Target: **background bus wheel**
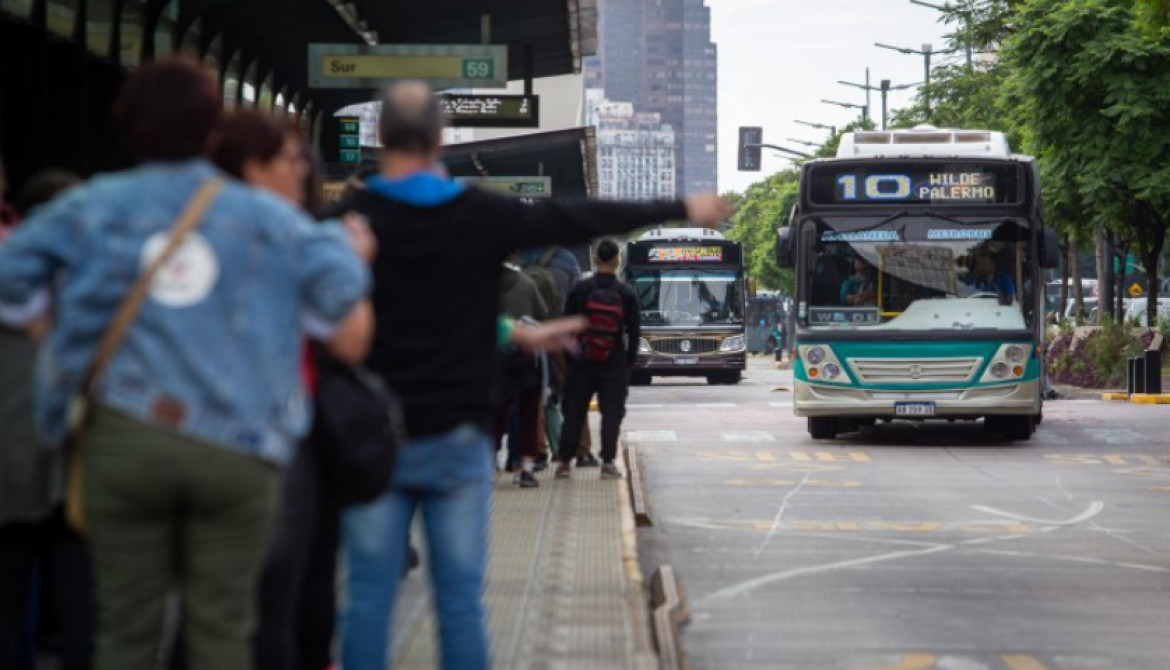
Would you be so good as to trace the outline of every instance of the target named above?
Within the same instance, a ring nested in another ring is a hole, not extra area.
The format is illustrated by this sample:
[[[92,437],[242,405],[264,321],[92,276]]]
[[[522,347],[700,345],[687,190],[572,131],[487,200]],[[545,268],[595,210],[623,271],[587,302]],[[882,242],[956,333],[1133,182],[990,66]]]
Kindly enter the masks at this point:
[[[838,430],[837,420],[829,417],[810,417],[807,419],[808,431],[811,437],[816,440],[831,439],[836,438]]]
[[[630,382],[632,386],[649,386],[652,382],[652,377],[650,374],[643,372],[631,372]]]
[[[764,354],[769,356],[774,355],[777,349],[777,341],[773,338],[769,337],[766,341],[764,350]]]
[[[1033,416],[1029,415],[1021,415],[1004,417],[1004,434],[1009,440],[1018,441],[1029,440],[1035,429],[1035,421]]]

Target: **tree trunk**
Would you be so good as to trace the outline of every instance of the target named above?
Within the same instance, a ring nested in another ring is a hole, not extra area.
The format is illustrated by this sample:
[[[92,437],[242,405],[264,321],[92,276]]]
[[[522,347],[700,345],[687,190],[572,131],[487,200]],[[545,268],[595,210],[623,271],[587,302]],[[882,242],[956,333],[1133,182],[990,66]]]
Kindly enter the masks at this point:
[[[1106,294],[1106,266],[1105,262],[1106,250],[1105,234],[1099,231],[1095,233],[1095,255],[1097,286],[1098,304],[1098,314],[1096,324],[1099,325],[1104,317],[1108,312],[1109,306],[1103,303],[1102,299]]]
[[[1152,329],[1157,329],[1159,322],[1158,304],[1159,290],[1159,263],[1165,244],[1168,221],[1163,221],[1151,207],[1138,203],[1139,253],[1146,268],[1148,289],[1147,294],[1147,303],[1146,326]]]
[[[1078,246],[1074,236],[1069,249],[1069,255],[1072,274],[1072,286],[1074,301],[1074,322],[1079,326],[1084,312],[1084,297],[1081,268],[1079,261]],[[1100,309],[1097,315],[1100,316]]]
[[[1120,322],[1125,318],[1125,298],[1128,294],[1126,283],[1127,276],[1126,271],[1128,257],[1132,246],[1132,241],[1126,240],[1119,243],[1115,249],[1116,284],[1114,291],[1114,303],[1115,321]]]
[[[1063,262],[1061,264],[1061,281],[1059,302],[1055,321],[1059,322],[1067,310],[1067,306],[1069,295],[1069,283],[1070,265],[1075,253],[1071,235],[1066,237],[1064,246]]]

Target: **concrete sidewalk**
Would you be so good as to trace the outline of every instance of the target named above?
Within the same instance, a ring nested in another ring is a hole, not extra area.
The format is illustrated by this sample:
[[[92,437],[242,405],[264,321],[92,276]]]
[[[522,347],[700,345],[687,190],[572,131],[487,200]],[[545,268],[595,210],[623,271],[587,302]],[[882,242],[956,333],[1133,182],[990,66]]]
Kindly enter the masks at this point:
[[[554,480],[551,468],[537,475],[542,485],[536,489],[521,489],[512,484],[512,474],[499,474],[493,495],[491,551],[486,594],[494,668],[507,669],[654,670],[658,660],[652,646],[647,601],[638,561],[634,523],[625,481],[599,480],[599,468],[575,468],[571,480]],[[398,669],[430,669],[438,667],[434,622],[424,558],[423,565],[405,580],[398,608],[392,651]]]

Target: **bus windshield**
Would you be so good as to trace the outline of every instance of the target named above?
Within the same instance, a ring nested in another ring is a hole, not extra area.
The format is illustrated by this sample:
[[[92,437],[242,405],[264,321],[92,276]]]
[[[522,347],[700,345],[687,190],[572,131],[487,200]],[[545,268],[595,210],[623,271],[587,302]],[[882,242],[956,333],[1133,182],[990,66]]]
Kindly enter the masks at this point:
[[[743,320],[743,279],[741,274],[733,270],[698,269],[634,269],[629,272],[630,279],[637,294],[643,326],[691,326],[741,324]]]
[[[819,218],[807,273],[808,299],[806,322],[810,327],[913,331],[930,330],[1026,330],[1032,322],[1031,261],[1028,227],[1009,219],[963,221],[949,217],[898,215],[886,219],[855,217],[825,220]]]

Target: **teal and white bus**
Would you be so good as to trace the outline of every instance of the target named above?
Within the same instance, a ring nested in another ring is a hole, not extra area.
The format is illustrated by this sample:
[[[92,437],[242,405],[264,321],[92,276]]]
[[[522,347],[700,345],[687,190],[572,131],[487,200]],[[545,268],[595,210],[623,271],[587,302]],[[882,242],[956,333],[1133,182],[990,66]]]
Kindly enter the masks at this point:
[[[804,163],[798,203],[776,246],[779,264],[796,270],[795,413],[806,418],[813,439],[829,439],[881,420],[984,420],[987,430],[1013,440],[1028,440],[1042,416],[1044,293],[1041,269],[1055,266],[1059,254],[1054,233],[1044,229],[1036,164],[1031,158],[1012,155],[1002,133],[918,128],[912,130],[845,134],[836,158]]]

